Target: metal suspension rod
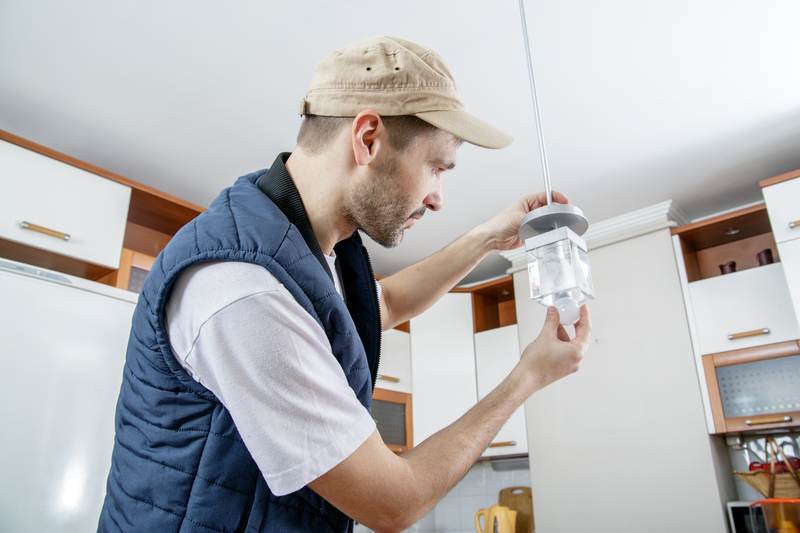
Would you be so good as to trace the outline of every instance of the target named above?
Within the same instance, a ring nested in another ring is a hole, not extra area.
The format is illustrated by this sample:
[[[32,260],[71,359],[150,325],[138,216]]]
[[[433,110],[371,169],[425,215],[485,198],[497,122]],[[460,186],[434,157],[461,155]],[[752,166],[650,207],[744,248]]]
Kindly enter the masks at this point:
[[[519,0],[519,4],[528,69],[534,110],[537,133],[546,194],[548,206],[552,204],[552,197],[549,172],[548,167],[544,140],[539,112],[538,101],[535,85],[534,75],[530,50],[524,6],[524,0]]]

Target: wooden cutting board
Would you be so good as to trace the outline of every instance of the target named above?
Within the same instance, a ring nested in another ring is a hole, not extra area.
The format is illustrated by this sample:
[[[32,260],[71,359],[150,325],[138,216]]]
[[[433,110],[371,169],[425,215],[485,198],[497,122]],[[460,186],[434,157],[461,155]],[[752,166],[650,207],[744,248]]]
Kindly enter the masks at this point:
[[[533,533],[535,526],[534,521],[531,490],[531,487],[510,487],[501,490],[499,494],[499,504],[508,507],[509,509],[517,511],[516,524],[515,533]]]

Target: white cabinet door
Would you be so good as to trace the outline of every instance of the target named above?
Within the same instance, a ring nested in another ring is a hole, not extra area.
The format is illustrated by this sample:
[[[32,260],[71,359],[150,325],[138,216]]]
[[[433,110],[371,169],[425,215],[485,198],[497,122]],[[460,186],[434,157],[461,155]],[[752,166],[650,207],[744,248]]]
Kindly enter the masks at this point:
[[[114,269],[118,269],[132,190],[128,187],[7,142],[0,140],[0,238]],[[19,227],[24,222],[69,235],[68,240]]]
[[[762,190],[776,243],[780,243],[800,238],[800,177],[767,187]],[[796,225],[790,226],[790,223],[796,223]]]
[[[30,268],[30,272],[42,272],[40,279],[0,270],[0,375],[4,376],[3,392],[11,404],[0,412],[0,425],[4,431],[0,449],[0,530],[21,533],[48,532],[76,533],[96,530],[105,493],[114,440],[114,419],[136,294],[87,281]],[[13,268],[22,266],[2,261],[3,265]]]
[[[479,401],[497,387],[500,383],[511,371],[518,362],[520,357],[519,337],[517,324],[482,332],[475,334],[475,345],[478,397]],[[482,457],[492,457],[516,454],[524,454],[528,452],[527,443],[527,432],[523,405],[509,419],[492,442],[498,447],[490,447],[485,450]]]
[[[800,331],[786,282],[783,263],[774,263],[760,267],[690,283],[689,288],[694,314],[701,354],[704,355],[799,339]],[[730,339],[729,336],[759,330],[769,330],[769,334]]]
[[[410,334],[396,329],[392,329],[382,333],[381,342],[381,358],[378,377],[375,387],[383,389],[410,394],[412,393],[410,347]]]
[[[790,295],[794,305],[795,314],[798,315],[800,310],[800,239],[790,240],[777,245]]]
[[[413,395],[413,429],[415,446],[433,434],[455,421],[477,402],[473,325],[471,298],[470,293],[448,293],[427,311],[410,321]]]

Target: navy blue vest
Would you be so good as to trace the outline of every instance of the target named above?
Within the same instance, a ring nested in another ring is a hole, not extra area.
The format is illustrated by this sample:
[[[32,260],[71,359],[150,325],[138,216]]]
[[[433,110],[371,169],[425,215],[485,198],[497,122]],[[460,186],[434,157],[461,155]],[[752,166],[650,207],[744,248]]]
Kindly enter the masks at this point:
[[[269,270],[323,328],[352,389],[368,411],[379,358],[380,318],[371,263],[357,233],[335,246],[348,305],[337,294],[326,265],[320,262],[319,246],[310,229],[302,204],[283,163],[287,154],[282,154],[269,171],[262,171],[242,177],[214,201],[210,209],[182,228],[158,257],[147,277],[135,311],[116,415],[116,435],[106,495],[98,530],[157,533],[260,532],[339,532],[352,530],[352,521],[307,487],[283,497],[274,497],[238,433],[230,414],[213,394],[186,374],[171,352],[164,323],[164,309],[173,283],[184,269],[199,262],[225,260],[255,263]],[[275,205],[284,203],[290,219]],[[280,185],[269,192],[268,183]]]

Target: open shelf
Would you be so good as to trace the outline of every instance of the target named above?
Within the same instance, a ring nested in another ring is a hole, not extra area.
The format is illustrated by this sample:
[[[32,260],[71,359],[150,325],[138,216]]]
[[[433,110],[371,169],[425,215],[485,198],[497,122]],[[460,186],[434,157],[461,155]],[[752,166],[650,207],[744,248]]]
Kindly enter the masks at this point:
[[[673,229],[672,234],[680,237],[688,281],[692,282],[722,275],[720,266],[732,261],[736,263],[736,272],[758,267],[757,253],[770,248],[774,262],[780,262],[777,248],[772,232],[765,204],[754,206],[692,224]]]

